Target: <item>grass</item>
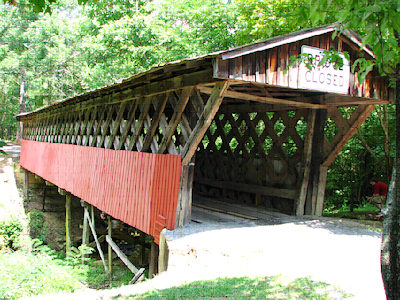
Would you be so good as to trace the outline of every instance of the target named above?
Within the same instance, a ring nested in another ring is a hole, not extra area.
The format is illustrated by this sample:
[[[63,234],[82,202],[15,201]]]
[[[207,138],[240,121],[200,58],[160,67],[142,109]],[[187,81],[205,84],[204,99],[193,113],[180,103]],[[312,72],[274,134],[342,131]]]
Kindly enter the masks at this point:
[[[133,275],[126,267],[117,264],[114,266],[112,279],[106,274],[102,265],[92,262],[84,264],[74,262],[74,259],[65,259],[60,254],[46,246],[41,245],[29,253],[27,250],[20,250],[12,252],[0,252],[0,299],[17,299],[23,297],[60,292],[72,292],[76,290],[88,287],[98,289],[105,288],[116,287],[126,284],[132,279]]]
[[[308,278],[299,278],[287,283],[279,276],[265,277],[251,278],[247,277],[235,278],[220,278],[213,280],[199,281],[183,285],[162,290],[152,290],[140,295],[122,296],[117,297],[114,299],[211,299],[304,299],[340,299],[350,297],[342,291],[326,283],[314,281]]]

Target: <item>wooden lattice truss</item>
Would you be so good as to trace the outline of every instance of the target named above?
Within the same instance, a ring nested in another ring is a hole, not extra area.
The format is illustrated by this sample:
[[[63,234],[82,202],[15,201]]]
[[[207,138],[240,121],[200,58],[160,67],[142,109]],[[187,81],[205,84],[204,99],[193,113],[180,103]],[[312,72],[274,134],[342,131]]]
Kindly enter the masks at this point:
[[[318,182],[326,180],[326,169],[345,144],[371,112],[376,101],[344,96],[339,98],[325,96],[321,93],[301,92],[290,89],[226,80],[209,84],[191,85],[135,98],[123,91],[99,96],[83,102],[72,103],[50,111],[34,115],[24,120],[23,139],[53,143],[62,143],[110,149],[181,155],[183,164],[181,187],[181,197],[190,199],[180,201],[182,214],[177,223],[183,223],[190,214],[193,171],[190,162],[194,162],[194,153],[198,151],[196,162],[196,182],[202,192],[219,197],[240,196],[249,201],[251,195],[289,199],[293,202],[292,211],[302,215],[306,206],[306,213],[319,214],[323,204],[318,202],[318,188],[314,189],[314,196],[310,195],[310,182],[321,187]],[[318,136],[318,128],[325,127],[326,122],[335,122],[336,130],[326,137],[323,129]],[[307,209],[306,201],[311,202],[311,208]],[[343,110],[339,106],[352,107]],[[323,178],[313,179],[316,175]]]

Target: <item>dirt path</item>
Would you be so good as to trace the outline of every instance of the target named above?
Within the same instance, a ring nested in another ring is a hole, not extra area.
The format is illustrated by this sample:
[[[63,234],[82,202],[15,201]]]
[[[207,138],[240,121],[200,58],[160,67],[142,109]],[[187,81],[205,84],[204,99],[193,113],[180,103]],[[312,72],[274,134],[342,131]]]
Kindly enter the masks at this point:
[[[120,295],[131,295],[153,289],[164,289],[199,280],[211,280],[219,277],[264,276],[282,275],[283,280],[292,280],[305,277],[335,286],[351,295],[350,299],[371,300],[386,299],[380,273],[380,246],[381,234],[361,227],[356,223],[338,220],[303,220],[290,217],[281,224],[257,224],[253,221],[241,220],[230,217],[221,222],[216,213],[205,212],[212,215],[205,223],[192,223],[182,228],[166,234],[170,251],[169,270],[150,280],[134,285],[106,291],[88,291],[56,297],[63,299],[69,299],[83,297],[90,299],[107,299]],[[206,213],[196,208],[193,215]],[[342,299],[341,295],[333,294],[333,299]]]

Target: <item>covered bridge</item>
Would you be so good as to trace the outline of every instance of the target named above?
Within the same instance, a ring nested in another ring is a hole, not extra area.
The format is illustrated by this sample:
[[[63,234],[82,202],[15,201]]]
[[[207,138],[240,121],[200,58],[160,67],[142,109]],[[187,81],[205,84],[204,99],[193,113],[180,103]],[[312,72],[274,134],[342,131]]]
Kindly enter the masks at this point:
[[[338,25],[332,25],[304,30],[233,49],[164,64],[113,84],[53,103],[47,106],[17,116],[18,121],[23,122],[22,152],[20,162],[23,167],[112,216],[153,236],[157,244],[162,228],[173,229],[190,221],[193,193],[221,201],[257,205],[291,214],[322,215],[327,169],[338,153],[373,110],[375,104],[388,104],[392,97],[385,80],[373,71],[364,82],[359,82],[357,75],[350,72],[350,64],[360,57],[373,59],[373,53],[362,44],[358,36],[347,30],[331,38]],[[321,58],[321,51],[329,49],[349,52],[350,61],[337,71],[331,66],[309,70],[303,65],[289,67],[289,57],[305,53]],[[335,131],[326,131],[326,122],[334,123]]]

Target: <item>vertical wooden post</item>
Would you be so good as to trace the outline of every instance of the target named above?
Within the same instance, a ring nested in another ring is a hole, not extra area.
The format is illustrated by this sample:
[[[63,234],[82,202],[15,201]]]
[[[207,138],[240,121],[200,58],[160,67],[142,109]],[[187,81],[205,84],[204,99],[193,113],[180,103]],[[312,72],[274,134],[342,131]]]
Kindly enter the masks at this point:
[[[43,190],[42,205],[42,211],[45,212],[45,201],[46,197],[47,185],[44,185]]]
[[[81,203],[83,207],[84,211],[83,226],[82,241],[82,245],[87,245],[89,242],[89,229],[88,218],[86,217],[87,213],[87,209],[84,209],[88,206],[87,205],[84,201],[85,200],[81,200]]]
[[[67,193],[66,196],[66,200],[65,204],[66,212],[65,226],[66,232],[66,254],[68,255],[71,249],[71,194]]]
[[[145,263],[145,238],[144,233],[141,233],[140,236],[140,248],[139,264],[141,268]]]
[[[315,215],[318,216],[322,216],[323,210],[323,206],[325,194],[327,175],[327,171],[328,167],[323,165],[320,168],[319,178],[318,187],[318,191],[316,201]]]
[[[300,216],[304,215],[305,203],[307,195],[307,190],[309,183],[310,167],[312,156],[312,150],[314,130],[316,114],[316,110],[310,108],[309,113],[307,120],[307,129],[306,136],[304,140],[303,165],[304,169],[302,182],[300,187],[299,196],[297,200],[296,207],[296,216]]]
[[[168,264],[168,258],[169,256],[168,247],[165,235],[163,230],[160,235],[159,245],[159,249],[158,268],[158,273],[161,273],[167,270]]]
[[[316,206],[318,194],[318,190],[320,178],[320,168],[323,162],[323,153],[324,133],[324,129],[327,116],[327,110],[323,109],[321,110],[317,110],[314,131],[312,150],[312,157],[310,167],[310,176],[307,195],[305,206],[305,214],[312,215],[316,215]]]
[[[25,169],[24,170],[24,197],[26,202],[29,202],[29,171]]]
[[[110,277],[112,274],[112,248],[110,244],[108,244],[108,263]],[[109,216],[107,216],[108,220],[108,235],[111,239],[112,235],[112,226],[111,217]]]
[[[181,171],[180,189],[178,203],[177,207],[176,222],[176,227],[179,227],[190,222],[191,218],[192,196],[192,191],[194,172],[194,157],[193,157],[188,165],[183,165]]]
[[[151,247],[150,257],[149,266],[149,278],[153,278],[156,274],[158,269],[158,260],[159,252],[158,245],[154,242],[152,242]]]

